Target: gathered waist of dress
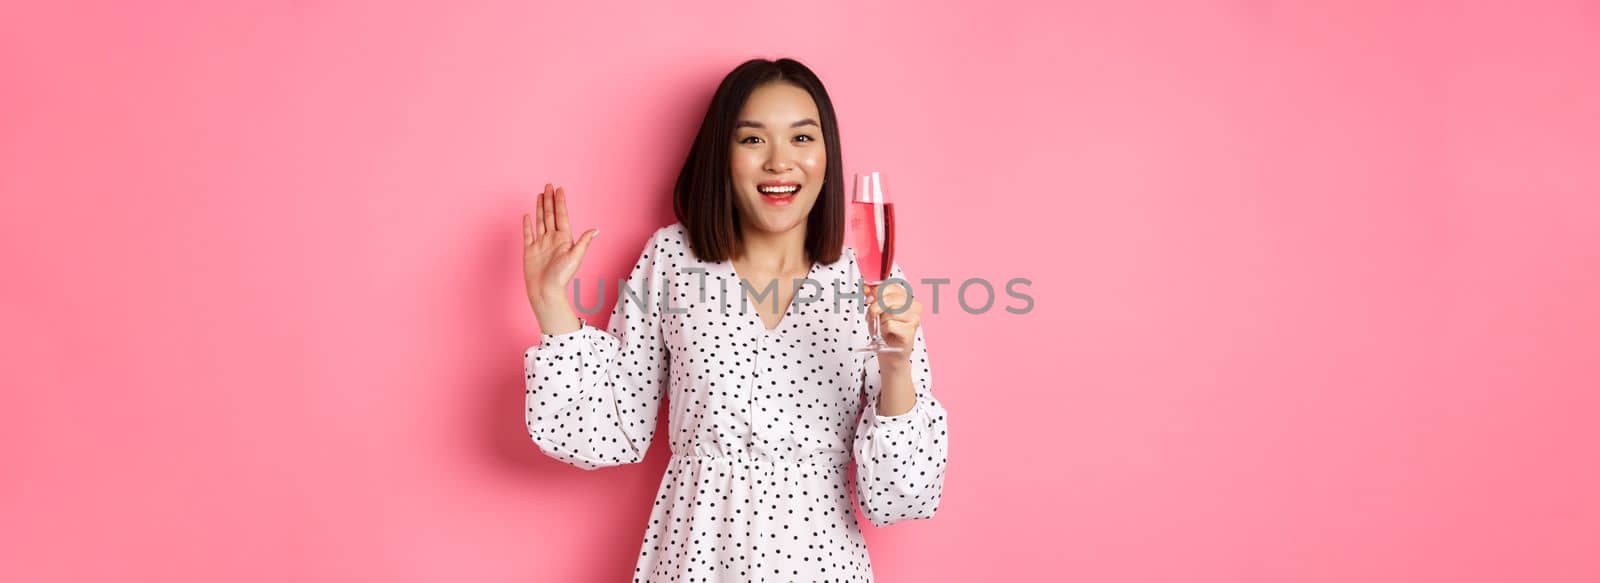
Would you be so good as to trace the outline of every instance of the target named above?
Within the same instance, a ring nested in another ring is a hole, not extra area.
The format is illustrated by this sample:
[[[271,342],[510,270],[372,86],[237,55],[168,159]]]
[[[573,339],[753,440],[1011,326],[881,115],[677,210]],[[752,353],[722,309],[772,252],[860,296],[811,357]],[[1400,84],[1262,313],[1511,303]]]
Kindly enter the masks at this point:
[[[682,453],[674,452],[670,457],[675,461],[742,464],[752,464],[764,466],[795,465],[812,465],[838,467],[848,466],[852,459],[851,453],[846,451],[837,451],[819,450],[793,456],[782,456],[760,452],[736,452],[718,453],[710,452]]]

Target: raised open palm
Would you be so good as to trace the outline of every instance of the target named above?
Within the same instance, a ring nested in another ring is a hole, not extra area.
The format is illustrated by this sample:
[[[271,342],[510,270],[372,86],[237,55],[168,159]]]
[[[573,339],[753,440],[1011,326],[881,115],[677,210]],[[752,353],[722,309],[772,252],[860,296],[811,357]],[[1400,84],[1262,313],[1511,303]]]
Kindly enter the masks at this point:
[[[529,296],[558,297],[565,292],[578,269],[590,243],[598,232],[597,228],[588,229],[574,242],[569,224],[564,189],[547,183],[538,197],[536,216],[531,218],[526,212],[523,218],[525,282]]]

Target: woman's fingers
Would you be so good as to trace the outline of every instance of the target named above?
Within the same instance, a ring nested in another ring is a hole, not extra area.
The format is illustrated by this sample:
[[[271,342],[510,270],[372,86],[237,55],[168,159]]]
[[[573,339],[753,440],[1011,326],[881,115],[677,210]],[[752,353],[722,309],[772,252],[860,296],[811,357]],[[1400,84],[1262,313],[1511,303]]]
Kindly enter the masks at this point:
[[[543,227],[547,233],[555,230],[554,203],[553,205],[554,194],[554,190],[551,184],[547,183],[541,199],[541,208],[544,216]]]
[[[901,338],[905,340],[914,340],[915,327],[912,323],[897,321],[890,321],[883,324],[882,329],[885,336],[893,336]]]
[[[876,308],[874,310],[876,317],[892,320],[910,322],[915,322],[920,321],[920,304],[914,303],[904,309],[892,308],[888,309]]]
[[[564,187],[558,187],[555,192],[556,229],[564,235],[570,232]]]
[[[921,304],[908,296],[904,290],[896,286],[888,286],[881,289],[881,298],[869,296],[868,317],[879,323],[880,329],[886,333],[913,330],[920,325]]]
[[[574,246],[574,251],[580,261],[584,256],[592,240],[598,233],[598,228],[592,228],[585,232]]]
[[[526,246],[532,244],[534,236],[531,219],[529,213],[524,213],[522,220],[524,244]]]
[[[920,304],[914,302],[906,307],[891,305],[887,308],[880,306],[875,302],[868,307],[868,317],[877,319],[881,321],[892,321],[919,322],[921,309]]]
[[[903,311],[908,298],[904,289],[898,285],[889,285],[880,289],[879,293],[869,294],[869,300],[875,308],[893,313]]]
[[[543,211],[543,199],[544,195],[542,191],[536,195],[536,202],[534,214],[534,231],[536,239],[542,239],[545,232],[543,225],[544,216]]]

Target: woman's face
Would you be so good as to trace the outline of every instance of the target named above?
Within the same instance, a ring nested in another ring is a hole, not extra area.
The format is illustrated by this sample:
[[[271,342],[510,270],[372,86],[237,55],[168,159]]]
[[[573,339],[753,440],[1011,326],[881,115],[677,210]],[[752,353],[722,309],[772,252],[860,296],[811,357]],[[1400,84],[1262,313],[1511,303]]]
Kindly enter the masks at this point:
[[[827,157],[816,104],[806,91],[790,84],[779,82],[758,87],[750,96],[740,112],[732,139],[730,162],[737,207],[745,227],[773,233],[783,232],[804,225],[821,189],[826,169]]]

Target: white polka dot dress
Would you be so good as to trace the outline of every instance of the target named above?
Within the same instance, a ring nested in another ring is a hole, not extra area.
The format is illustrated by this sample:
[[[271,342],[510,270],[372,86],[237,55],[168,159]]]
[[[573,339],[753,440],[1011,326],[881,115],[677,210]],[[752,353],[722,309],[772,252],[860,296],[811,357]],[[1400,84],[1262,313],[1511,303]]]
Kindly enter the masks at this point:
[[[894,416],[877,415],[878,356],[849,350],[868,339],[858,270],[850,247],[835,264],[813,264],[809,278],[818,283],[800,288],[777,327],[767,331],[730,262],[701,262],[690,251],[682,224],[658,228],[642,253],[620,295],[612,284],[606,294],[618,298],[606,331],[587,325],[566,334],[546,335],[525,353],[526,423],[532,439],[546,455],[587,470],[642,461],[656,431],[658,407],[667,402],[670,456],[642,542],[633,581],[715,582],[873,581],[870,559],[850,501],[853,492],[868,519],[877,526],[933,517],[941,501],[947,458],[946,411],[933,395],[929,364],[920,326],[911,358],[917,401],[910,411]],[[905,279],[897,263],[893,275]]]

